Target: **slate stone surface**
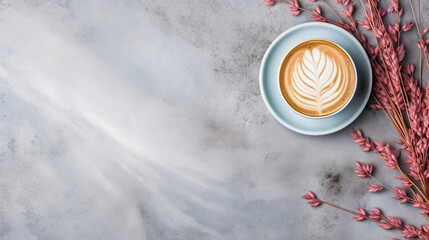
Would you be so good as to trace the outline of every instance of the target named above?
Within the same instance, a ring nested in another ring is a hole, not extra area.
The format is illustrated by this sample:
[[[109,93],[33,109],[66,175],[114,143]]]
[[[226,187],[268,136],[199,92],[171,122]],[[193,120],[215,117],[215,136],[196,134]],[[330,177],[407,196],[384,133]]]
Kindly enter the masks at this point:
[[[386,215],[400,216],[408,223],[425,223],[425,218],[409,205],[401,205],[386,191],[375,194],[366,193],[371,180],[355,178],[353,161],[371,162],[376,166],[376,175],[391,186],[399,183],[392,178],[398,173],[387,169],[375,153],[362,153],[348,135],[352,127],[361,128],[373,138],[393,142],[395,138],[392,128],[382,113],[365,110],[359,118],[344,130],[327,136],[313,137],[296,134],[277,123],[267,110],[260,95],[258,76],[261,59],[272,40],[291,26],[312,20],[308,14],[292,17],[287,6],[278,4],[268,9],[262,0],[158,1],[32,0],[0,0],[0,238],[5,239],[239,239],[387,239],[400,236],[398,231],[385,231],[374,223],[353,221],[351,214],[326,206],[311,209],[301,197],[308,190],[314,191],[319,197],[350,209],[380,207]],[[403,40],[411,42],[407,61],[417,59],[414,32],[403,36]],[[403,1],[407,14],[403,21],[410,20],[408,1]],[[428,3],[422,1],[422,12],[429,13]],[[356,16],[360,19],[364,14],[359,10]]]

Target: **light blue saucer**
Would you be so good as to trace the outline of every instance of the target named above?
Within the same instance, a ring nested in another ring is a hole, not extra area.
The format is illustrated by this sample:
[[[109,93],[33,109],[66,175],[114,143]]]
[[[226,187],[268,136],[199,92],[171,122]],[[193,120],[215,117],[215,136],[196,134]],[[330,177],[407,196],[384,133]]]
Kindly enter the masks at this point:
[[[372,72],[370,63],[367,55],[364,49],[358,41],[349,33],[345,30],[332,24],[331,23],[307,23],[298,25],[287,30],[274,40],[266,52],[262,61],[260,72],[260,86],[262,95],[266,105],[275,118],[282,124],[292,130],[299,133],[309,135],[326,135],[340,130],[347,126],[357,118],[364,108],[370,96],[372,85]],[[339,45],[347,51],[355,63],[358,75],[358,79],[356,91],[351,101],[343,110],[332,116],[319,119],[312,119],[297,114],[288,106],[280,92],[279,87],[278,73],[282,62],[288,51],[299,43],[312,39],[323,39],[331,41]]]

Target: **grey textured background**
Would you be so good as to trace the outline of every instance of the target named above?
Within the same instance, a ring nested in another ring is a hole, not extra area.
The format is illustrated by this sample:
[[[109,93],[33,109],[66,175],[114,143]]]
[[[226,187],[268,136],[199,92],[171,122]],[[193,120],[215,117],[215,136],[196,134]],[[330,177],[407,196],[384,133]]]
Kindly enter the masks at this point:
[[[308,189],[316,192],[319,197],[350,209],[380,207],[386,215],[400,216],[408,223],[418,224],[426,221],[416,210],[393,199],[387,190],[373,195],[366,192],[370,180],[355,177],[353,164],[355,160],[376,164],[376,175],[390,186],[400,183],[392,179],[397,173],[384,167],[377,155],[360,151],[348,134],[352,127],[361,128],[372,137],[392,142],[394,138],[393,130],[382,113],[365,110],[357,120],[344,130],[328,136],[312,137],[297,134],[280,125],[267,111],[259,92],[258,73],[262,57],[272,40],[289,27],[311,20],[308,14],[292,17],[287,6],[279,4],[268,9],[262,0],[98,1],[13,0],[0,2],[0,239],[345,239],[386,239],[400,236],[398,231],[385,231],[372,222],[355,222],[350,214],[325,206],[311,209],[301,197]],[[402,38],[410,42],[408,59],[416,59],[415,31]],[[429,12],[427,2],[422,7],[424,14]]]

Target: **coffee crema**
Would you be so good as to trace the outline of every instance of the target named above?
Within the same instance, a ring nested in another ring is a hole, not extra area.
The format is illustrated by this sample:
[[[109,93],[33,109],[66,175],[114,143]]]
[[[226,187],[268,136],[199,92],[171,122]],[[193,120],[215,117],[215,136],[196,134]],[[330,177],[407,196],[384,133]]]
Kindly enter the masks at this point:
[[[283,61],[280,70],[279,78],[281,91],[283,96],[289,105],[299,113],[312,117],[321,117],[333,114],[341,109],[350,99],[354,93],[356,85],[356,74],[353,62],[344,50],[333,43],[325,40],[309,40],[298,45],[289,52]]]

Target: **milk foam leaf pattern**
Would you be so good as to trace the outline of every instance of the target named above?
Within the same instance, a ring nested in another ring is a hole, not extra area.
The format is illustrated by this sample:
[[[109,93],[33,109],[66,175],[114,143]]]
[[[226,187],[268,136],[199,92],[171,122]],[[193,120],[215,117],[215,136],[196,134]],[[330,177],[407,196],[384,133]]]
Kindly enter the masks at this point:
[[[315,47],[314,49],[306,51],[296,64],[292,76],[292,86],[293,91],[291,91],[295,98],[303,106],[308,109],[311,109],[320,113],[325,109],[330,107],[339,101],[343,94],[345,89],[345,81],[342,80],[343,75],[338,63],[333,59]]]

